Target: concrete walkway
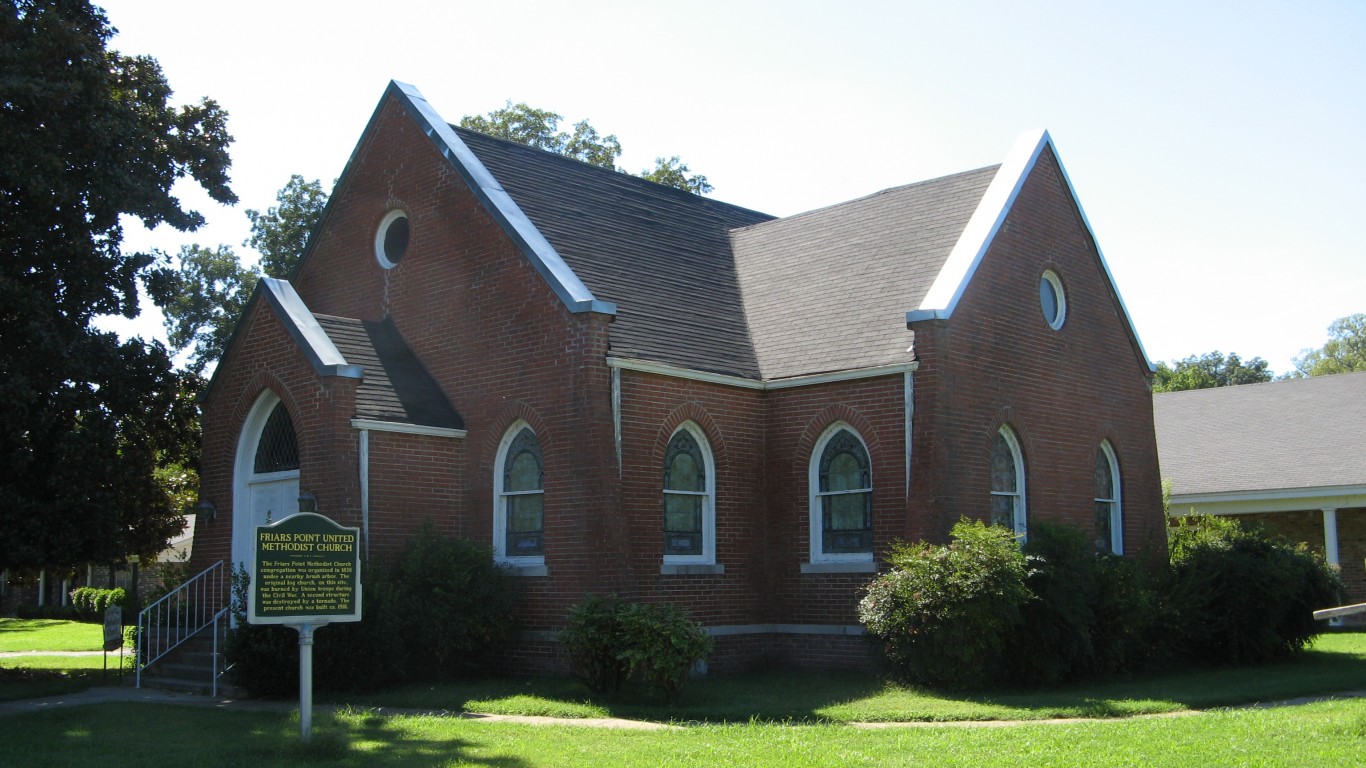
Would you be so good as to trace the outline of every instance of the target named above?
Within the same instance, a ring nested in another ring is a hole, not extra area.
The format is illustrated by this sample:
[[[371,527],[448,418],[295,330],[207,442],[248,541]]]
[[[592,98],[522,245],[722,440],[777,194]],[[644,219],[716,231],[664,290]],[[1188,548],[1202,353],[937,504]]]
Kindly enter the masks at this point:
[[[291,712],[297,709],[297,702],[214,698],[198,695],[163,691],[151,688],[98,687],[62,696],[6,702],[0,702],[0,717],[13,714],[47,711],[58,708],[109,703],[146,703],[204,707],[222,710],[249,711]],[[511,722],[541,725],[569,725],[587,727],[651,730],[675,729],[681,727],[663,723],[612,718],[558,718],[538,716],[495,715],[447,711],[388,708],[368,708],[364,710],[383,716],[442,716],[490,722]],[[1067,718],[1032,720],[1003,720],[943,722],[849,723],[851,727],[872,728],[915,727],[993,727],[1090,722],[1107,722],[1118,719],[1189,716],[1201,714],[1197,709],[1178,712],[1138,715],[1128,718]],[[1366,698],[1366,689],[1274,702],[1265,702],[1213,710],[1259,709],[1300,705],[1333,700]],[[338,708],[330,705],[315,706],[315,712],[334,712]]]

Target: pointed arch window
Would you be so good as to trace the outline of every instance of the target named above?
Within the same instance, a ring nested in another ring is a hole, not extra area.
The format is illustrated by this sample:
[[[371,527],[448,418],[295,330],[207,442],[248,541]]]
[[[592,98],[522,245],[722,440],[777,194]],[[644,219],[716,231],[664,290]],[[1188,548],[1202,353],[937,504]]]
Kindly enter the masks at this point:
[[[1122,511],[1118,462],[1114,450],[1108,441],[1102,441],[1097,452],[1094,468],[1096,531],[1096,551],[1112,554],[1123,554]]]
[[[849,425],[837,424],[828,429],[813,450],[810,472],[811,502],[811,562],[867,561],[872,559],[872,489],[871,464],[868,451],[861,437]]]
[[[663,469],[664,539],[664,559],[666,563],[686,563],[707,564],[715,562],[715,468],[710,448],[704,434],[690,421],[676,430],[667,447]]]
[[[263,428],[257,444],[253,464],[253,473],[260,474],[296,470],[300,468],[297,439],[292,421],[283,402],[278,402],[271,412]]]
[[[1018,535],[1023,537],[1027,532],[1027,520],[1025,488],[1025,466],[1019,443],[1014,431],[1008,426],[1001,426],[993,441],[991,456],[991,522],[1014,531]]]
[[[494,550],[498,559],[517,564],[539,564],[544,562],[544,472],[540,444],[534,432],[522,421],[510,428],[500,447],[499,458],[495,471],[495,489],[496,505]]]

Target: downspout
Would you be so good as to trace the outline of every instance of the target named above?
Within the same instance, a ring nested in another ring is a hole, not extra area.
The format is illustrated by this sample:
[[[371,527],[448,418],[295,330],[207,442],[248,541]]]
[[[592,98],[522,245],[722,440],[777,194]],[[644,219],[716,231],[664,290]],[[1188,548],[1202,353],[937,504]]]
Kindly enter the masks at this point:
[[[622,447],[621,424],[621,369],[618,365],[611,368],[611,403],[613,418],[614,437],[619,480],[622,475]]]
[[[912,443],[914,406],[914,383],[912,370],[906,370],[904,374],[904,414],[905,474],[905,488],[906,500],[909,501],[911,486],[911,480],[913,449]]]
[[[369,560],[369,547],[370,543],[369,522],[370,511],[369,504],[369,429],[361,429],[359,437],[359,476],[361,500],[362,532],[364,543],[364,555],[367,561]]]

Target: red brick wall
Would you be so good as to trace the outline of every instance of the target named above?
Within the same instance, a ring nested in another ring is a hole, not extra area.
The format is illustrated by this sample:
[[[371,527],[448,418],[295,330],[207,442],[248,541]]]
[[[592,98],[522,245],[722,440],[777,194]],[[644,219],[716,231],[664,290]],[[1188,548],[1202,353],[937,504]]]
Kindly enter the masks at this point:
[[[1029,521],[1049,520],[1094,529],[1094,462],[1101,440],[1110,440],[1120,463],[1125,552],[1164,551],[1158,468],[1147,367],[1126,332],[1095,250],[1050,151],[1044,151],[949,321],[916,323],[916,352],[922,366],[916,376],[915,472],[912,485],[913,508],[924,522],[927,537],[942,539],[959,517],[989,519],[989,468],[992,440],[1002,424],[1009,424],[1019,438],[1026,468],[1026,502]],[[1056,332],[1047,324],[1040,309],[1039,280],[1045,269],[1053,269],[1062,279],[1067,300],[1066,322]]]

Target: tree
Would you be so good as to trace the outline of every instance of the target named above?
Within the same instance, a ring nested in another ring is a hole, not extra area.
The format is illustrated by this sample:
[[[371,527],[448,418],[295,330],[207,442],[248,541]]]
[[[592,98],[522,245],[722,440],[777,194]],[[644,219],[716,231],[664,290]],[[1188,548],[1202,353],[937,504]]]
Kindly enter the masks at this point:
[[[306,181],[301,175],[293,174],[276,196],[278,205],[270,208],[263,214],[251,208],[245,212],[251,223],[251,236],[244,244],[256,250],[260,255],[261,270],[269,277],[286,278],[293,273],[303,254],[308,238],[319,221],[328,201],[328,196],[318,180]]]
[[[1273,378],[1268,362],[1260,357],[1254,357],[1244,363],[1236,353],[1230,353],[1226,358],[1218,350],[1202,355],[1194,355],[1178,361],[1172,367],[1160,361],[1154,375],[1153,392],[1169,392],[1266,382]]]
[[[154,263],[153,255],[123,251],[120,216],[134,216],[151,228],[163,223],[184,231],[200,227],[203,216],[182,206],[171,190],[177,179],[192,178],[217,202],[230,203],[227,115],[212,99],[179,108],[167,102],[172,93],[157,62],[149,57],[128,57],[105,48],[113,33],[103,12],[80,0],[3,0],[0,4],[0,210],[0,484],[0,569],[66,566],[156,553],[184,523],[165,486],[154,476],[160,460],[179,457],[193,440],[193,406],[183,395],[196,387],[197,377],[175,371],[164,347],[137,339],[123,341],[92,326],[92,319],[105,314],[137,315],[139,281]]]
[[[1329,338],[1322,348],[1304,350],[1294,360],[1295,370],[1288,375],[1294,378],[1360,371],[1366,371],[1366,313],[1358,313],[1334,320],[1328,327]]]
[[[700,174],[690,175],[690,168],[676,155],[666,159],[661,157],[656,159],[656,167],[652,170],[644,170],[638,175],[642,178],[658,183],[692,192],[699,195],[711,192],[713,188],[708,181],[706,176]]]
[[[620,143],[615,135],[602,136],[586,119],[574,124],[572,134],[557,130],[563,115],[551,111],[532,107],[524,103],[513,104],[509,99],[504,108],[491,111],[485,115],[466,115],[460,122],[460,127],[580,160],[599,167],[626,172],[615,165],[622,151]],[[656,168],[635,174],[641,178],[697,194],[710,193],[713,189],[704,175],[692,175],[688,166],[676,155],[669,158],[656,158]]]
[[[302,257],[307,240],[321,218],[328,199],[319,180],[308,181],[295,173],[276,194],[277,205],[262,213],[251,208],[245,212],[251,222],[251,237],[243,244],[259,252],[260,266],[245,266],[233,248],[224,244],[212,249],[198,244],[183,246],[174,262],[165,255],[150,277],[148,288],[164,311],[168,342],[176,352],[193,348],[188,365],[191,371],[201,374],[225,354],[227,344],[262,274],[283,279],[292,274]]]

